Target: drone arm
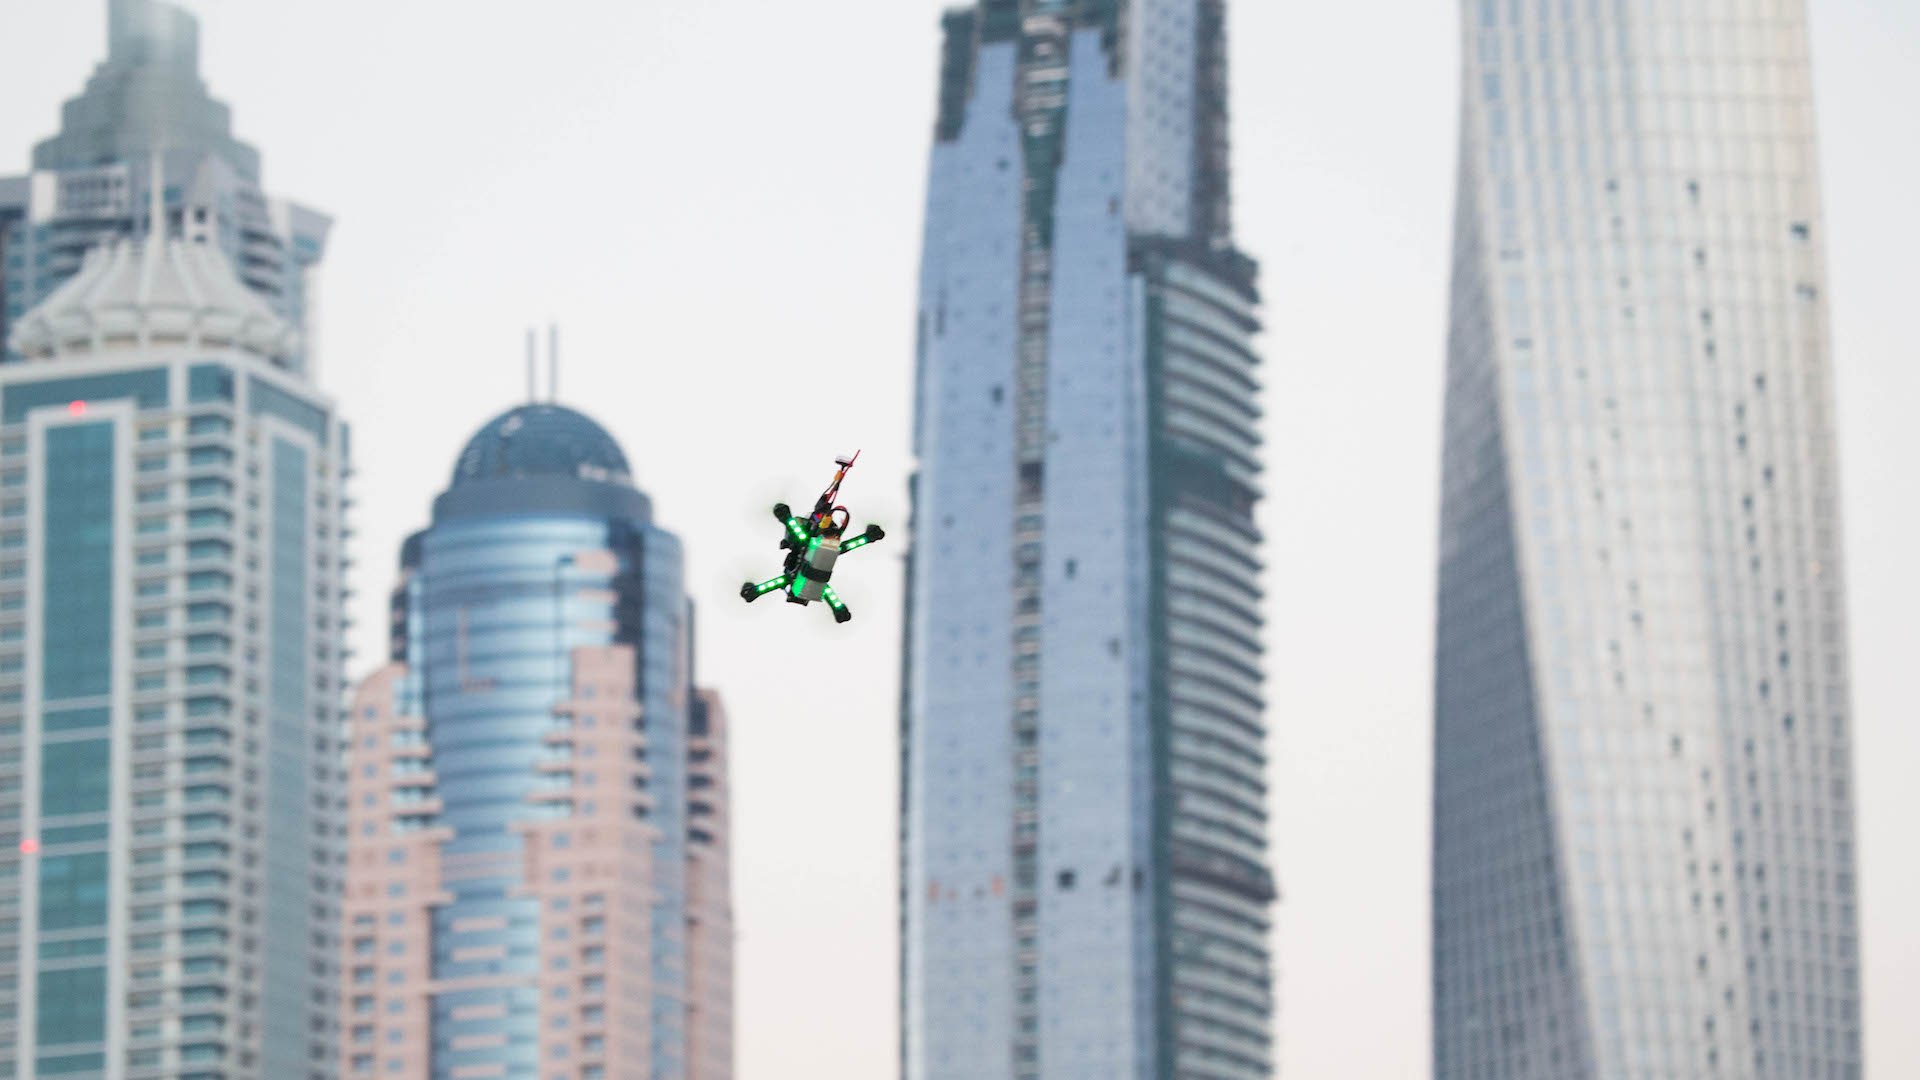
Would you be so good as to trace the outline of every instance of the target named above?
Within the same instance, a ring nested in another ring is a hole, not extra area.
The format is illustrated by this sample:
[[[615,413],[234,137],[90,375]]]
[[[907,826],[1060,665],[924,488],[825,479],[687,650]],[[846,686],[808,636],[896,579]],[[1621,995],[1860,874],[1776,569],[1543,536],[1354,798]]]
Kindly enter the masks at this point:
[[[826,586],[823,591],[823,599],[831,610],[837,623],[844,623],[852,618],[851,613],[831,586]]]
[[[790,575],[783,574],[779,576],[753,586],[755,596],[761,595],[784,588],[792,580]]]
[[[885,532],[878,525],[870,524],[862,534],[841,544],[839,553],[844,554],[885,538]]]
[[[789,513],[781,518],[787,529],[787,538],[794,542],[803,544],[807,541],[808,537],[804,522],[800,518],[793,516]],[[785,504],[781,504],[776,510],[786,510]]]

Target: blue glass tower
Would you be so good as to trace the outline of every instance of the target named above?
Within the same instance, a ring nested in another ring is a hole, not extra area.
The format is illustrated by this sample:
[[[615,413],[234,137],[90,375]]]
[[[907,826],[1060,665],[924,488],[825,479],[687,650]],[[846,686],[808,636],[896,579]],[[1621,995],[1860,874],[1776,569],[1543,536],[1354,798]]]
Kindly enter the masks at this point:
[[[346,1073],[453,1080],[499,1064],[508,1076],[647,1076],[673,1080],[726,1080],[697,1062],[723,1060],[715,1051],[690,1052],[690,1006],[725,1016],[724,1003],[694,1000],[727,964],[698,954],[689,929],[689,859],[715,844],[712,786],[716,768],[692,685],[691,618],[678,539],[657,526],[616,442],[594,421],[561,405],[529,404],[506,411],[475,434],[459,457],[449,489],[435,500],[432,525],[407,541],[393,604],[393,665],[363,684],[356,712],[349,831]]]
[[[1265,1077],[1272,1073],[1270,932],[1258,536],[1252,511],[1260,495],[1256,266],[1233,246],[1230,219],[1223,0],[985,0],[947,14],[918,311],[915,490],[903,686],[902,1073],[911,1080],[1065,1077]]]

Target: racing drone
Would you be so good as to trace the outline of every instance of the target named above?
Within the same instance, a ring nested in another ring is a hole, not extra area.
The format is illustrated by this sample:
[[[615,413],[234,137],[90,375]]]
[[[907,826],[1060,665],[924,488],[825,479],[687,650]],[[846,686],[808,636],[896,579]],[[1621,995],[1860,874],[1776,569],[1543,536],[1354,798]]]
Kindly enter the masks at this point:
[[[786,503],[777,504],[772,512],[786,530],[779,547],[787,552],[783,573],[762,583],[745,582],[739,592],[743,600],[749,603],[771,592],[785,591],[787,603],[803,605],[822,600],[829,606],[837,623],[845,623],[853,617],[829,583],[839,556],[885,538],[885,533],[877,524],[869,524],[862,534],[844,539],[851,517],[846,507],[835,503],[841,483],[859,456],[858,450],[850,459],[836,459],[837,472],[806,518],[794,516]]]

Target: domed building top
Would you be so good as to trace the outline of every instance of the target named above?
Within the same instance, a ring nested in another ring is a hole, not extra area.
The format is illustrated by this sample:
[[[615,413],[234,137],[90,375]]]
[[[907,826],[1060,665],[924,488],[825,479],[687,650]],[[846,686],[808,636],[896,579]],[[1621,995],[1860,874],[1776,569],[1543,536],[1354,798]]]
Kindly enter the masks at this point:
[[[468,442],[457,462],[451,482],[453,488],[481,481],[546,477],[591,480],[627,485],[632,483],[627,459],[616,441],[595,421],[572,409],[547,402],[517,406],[489,422]]]
[[[174,239],[151,239],[123,240],[90,250],[78,272],[17,322],[8,342],[13,350],[32,361],[123,347],[174,345],[195,348],[226,346],[250,351],[274,361],[289,355],[298,347],[298,333],[257,295],[239,281],[225,257],[211,246]]]

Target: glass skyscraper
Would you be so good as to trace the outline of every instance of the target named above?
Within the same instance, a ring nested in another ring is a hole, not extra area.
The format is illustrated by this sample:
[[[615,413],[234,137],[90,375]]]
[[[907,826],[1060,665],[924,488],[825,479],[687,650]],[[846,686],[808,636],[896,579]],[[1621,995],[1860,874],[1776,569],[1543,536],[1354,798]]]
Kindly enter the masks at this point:
[[[88,1080],[330,1078],[335,1074],[341,710],[348,433],[329,400],[284,364],[300,339],[208,246],[157,235],[92,250],[76,275],[14,325],[10,346],[25,362],[0,366],[0,828],[0,1075]]]
[[[61,130],[35,147],[30,175],[0,179],[0,351],[10,325],[76,272],[89,248],[115,238],[145,234],[151,157],[163,156],[162,199],[171,232],[224,253],[238,278],[303,335],[277,363],[300,372],[312,362],[312,278],[323,255],[331,219],[298,203],[270,198],[262,190],[258,150],[232,136],[229,108],[211,97],[199,74],[198,24],[190,14],[165,0],[108,0],[108,58],[96,68],[82,93],[64,104]]]
[[[0,468],[0,876],[0,1075],[88,1080],[330,1080],[336,1073],[341,701],[349,431],[311,381],[304,295],[326,223],[316,214],[259,197],[257,154],[226,137],[226,113],[198,84],[194,21],[172,5],[140,0],[110,3],[110,57],[66,111],[62,133],[37,147],[32,175],[0,181],[0,352]]]
[[[1462,125],[1446,414],[1437,650],[1433,875],[1435,1074],[1438,1078],[1859,1077],[1861,1069],[1858,921],[1851,783],[1852,740],[1833,401],[1805,5],[1800,0],[1540,3],[1464,2]]]
[[[588,417],[555,404],[524,404],[485,424],[460,454],[451,485],[434,503],[432,526],[408,539],[393,603],[392,663],[362,683],[352,706],[342,1002],[342,1074],[420,1080],[479,1078],[725,1080],[731,1076],[731,925],[727,857],[725,718],[716,696],[693,688],[692,610],[684,590],[680,542],[657,525],[617,443]]]
[[[914,504],[903,678],[902,1074],[910,1080],[1064,1077],[1251,1078],[1272,1075],[1272,1007],[1259,540],[1252,513],[1260,494],[1256,265],[1233,246],[1230,219],[1224,0],[987,0],[947,14],[918,310]]]

